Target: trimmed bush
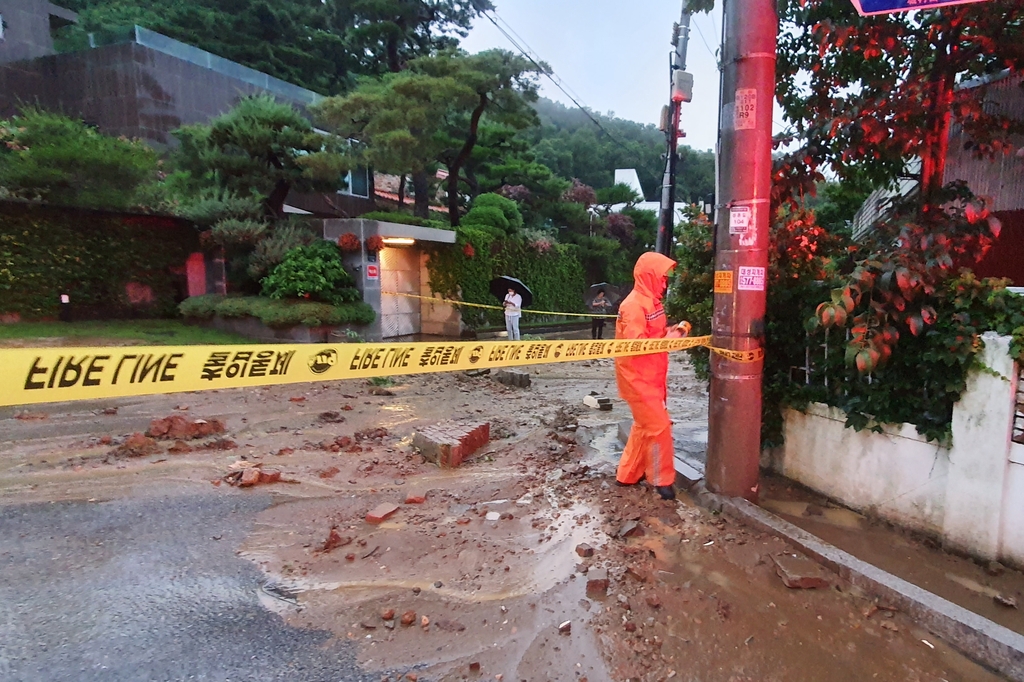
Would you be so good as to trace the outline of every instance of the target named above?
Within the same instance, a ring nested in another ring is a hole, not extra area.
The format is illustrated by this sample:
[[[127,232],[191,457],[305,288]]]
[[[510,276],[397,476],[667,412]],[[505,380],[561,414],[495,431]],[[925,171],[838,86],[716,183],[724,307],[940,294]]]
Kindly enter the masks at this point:
[[[232,296],[206,295],[188,298],[179,305],[179,312],[187,318],[200,319],[210,319],[216,315],[226,318],[255,317],[270,327],[285,327],[299,325],[313,326],[355,324],[365,325],[375,320],[375,313],[369,305],[361,301],[356,301],[337,305],[315,302],[288,300],[275,300],[260,296]]]

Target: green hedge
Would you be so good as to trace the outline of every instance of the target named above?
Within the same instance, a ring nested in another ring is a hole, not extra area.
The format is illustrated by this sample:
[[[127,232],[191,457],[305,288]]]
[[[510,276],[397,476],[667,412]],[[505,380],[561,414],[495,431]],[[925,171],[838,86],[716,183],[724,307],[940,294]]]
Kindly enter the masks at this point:
[[[185,221],[157,216],[131,215],[48,206],[17,202],[0,202],[0,313],[17,313],[25,319],[56,317],[59,312],[59,295],[68,293],[79,317],[121,317],[135,315],[174,317],[177,302],[184,298],[186,289],[184,266],[189,253],[199,250],[198,232]],[[132,305],[126,295],[125,284],[136,281],[153,289],[154,302],[144,305]]]
[[[188,298],[179,305],[180,313],[187,318],[209,319],[216,315],[227,318],[236,317],[256,317],[269,327],[285,327],[297,325],[316,326],[326,325],[369,324],[375,319],[375,313],[369,305],[361,301],[337,305],[323,303],[289,300],[276,300],[259,296],[235,296],[206,295]]]
[[[529,243],[520,239],[502,239],[489,232],[471,227],[459,227],[456,246],[434,246],[428,265],[431,290],[447,298],[457,298],[461,292],[461,301],[494,305],[501,304],[488,290],[489,282],[495,277],[505,275],[521,279],[535,295],[531,309],[585,314],[584,297],[586,283],[578,249],[575,245],[552,244],[546,252],[539,251]],[[503,313],[499,310],[493,311],[464,307],[462,311],[463,320],[472,326],[503,324]],[[523,323],[548,321],[560,318],[525,313]],[[472,247],[472,256],[467,253],[467,245]]]

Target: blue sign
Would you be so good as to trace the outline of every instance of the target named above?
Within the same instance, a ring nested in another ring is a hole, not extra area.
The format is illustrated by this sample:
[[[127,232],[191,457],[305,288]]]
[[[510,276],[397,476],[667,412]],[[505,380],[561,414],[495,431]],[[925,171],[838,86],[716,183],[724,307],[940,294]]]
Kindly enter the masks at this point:
[[[932,9],[944,6],[981,2],[985,0],[851,0],[858,12],[862,16]]]

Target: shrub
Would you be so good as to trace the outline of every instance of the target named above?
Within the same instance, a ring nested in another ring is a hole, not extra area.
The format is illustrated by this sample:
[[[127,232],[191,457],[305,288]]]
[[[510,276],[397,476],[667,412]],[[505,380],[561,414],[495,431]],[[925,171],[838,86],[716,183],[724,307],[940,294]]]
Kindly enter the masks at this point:
[[[258,243],[248,261],[248,274],[254,281],[259,281],[266,276],[279,264],[283,261],[287,252],[296,247],[311,245],[320,240],[321,236],[307,225],[300,224],[285,224],[274,227],[269,236]]]
[[[472,203],[472,208],[496,208],[500,210],[509,224],[507,231],[514,233],[520,230],[523,226],[523,217],[516,202],[499,194],[491,193],[486,193],[478,196]]]
[[[36,108],[25,108],[20,115],[5,121],[0,119],[0,184],[16,196],[27,199],[40,199],[54,204],[92,208],[125,209],[138,204],[138,195],[144,186],[156,183],[159,163],[156,152],[142,142],[106,135],[78,120]]]
[[[428,220],[400,212],[375,211],[358,216],[360,219],[375,220],[385,222],[418,226],[427,226]]]
[[[228,218],[215,223],[210,232],[210,239],[217,244],[229,248],[255,246],[262,238],[267,231],[267,224],[257,220],[233,218]]]
[[[246,297],[207,295],[188,298],[179,305],[179,312],[187,318],[209,319],[216,315],[226,318],[255,317],[270,327],[284,327],[302,324],[309,326],[357,324],[370,324],[375,318],[375,313],[369,305],[361,301],[350,302],[339,305],[301,301],[276,300],[263,297]]]
[[[360,296],[354,285],[354,281],[344,268],[338,247],[330,242],[323,240],[311,245],[296,247],[287,252],[283,260],[270,274],[262,280],[263,294],[275,299],[292,298],[312,299],[334,304],[359,300]]]
[[[499,208],[490,206],[474,206],[462,219],[462,225],[469,226],[490,228],[490,230],[498,234],[502,234],[511,235],[513,231],[510,222]]]

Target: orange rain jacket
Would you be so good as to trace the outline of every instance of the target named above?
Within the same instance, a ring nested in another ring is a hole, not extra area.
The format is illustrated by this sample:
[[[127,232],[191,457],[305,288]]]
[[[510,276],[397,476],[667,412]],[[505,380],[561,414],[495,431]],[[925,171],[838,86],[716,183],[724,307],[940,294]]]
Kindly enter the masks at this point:
[[[675,267],[676,262],[662,254],[650,252],[641,255],[634,267],[634,289],[620,304],[616,328],[615,339],[635,339],[662,338],[666,335],[667,321],[661,301],[663,293],[663,278]],[[620,396],[630,403],[650,401],[659,401],[664,403],[667,398],[667,383],[668,353],[656,353],[644,355],[616,358],[616,377]]]

